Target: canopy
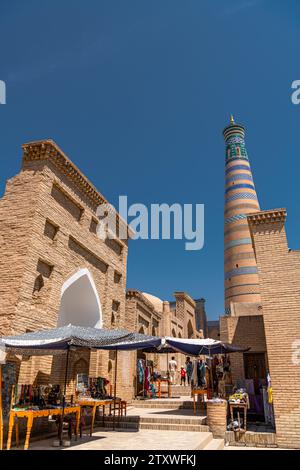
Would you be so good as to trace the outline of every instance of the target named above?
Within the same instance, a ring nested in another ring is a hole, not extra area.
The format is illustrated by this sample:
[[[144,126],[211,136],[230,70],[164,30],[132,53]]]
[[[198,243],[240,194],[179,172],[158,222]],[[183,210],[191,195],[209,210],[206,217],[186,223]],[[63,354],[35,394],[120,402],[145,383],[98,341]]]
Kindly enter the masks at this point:
[[[143,353],[147,353],[164,354],[171,354],[179,352],[174,348],[166,344],[162,344],[162,343],[157,347],[147,347],[143,349]],[[164,342],[164,339],[163,340]]]
[[[13,336],[2,337],[0,344],[4,345],[7,352],[11,352],[16,354],[39,355],[56,354],[67,350],[71,347],[94,349],[102,349],[127,350],[142,349],[145,347],[155,347],[161,345],[161,339],[156,337],[136,333],[132,333],[124,329],[100,329],[69,325],[68,326],[22,334]]]
[[[166,343],[170,346],[178,351],[183,353],[187,355],[195,356],[204,355],[219,354],[239,352],[244,352],[250,349],[216,340],[208,338],[204,339],[182,339],[170,337],[166,337]]]

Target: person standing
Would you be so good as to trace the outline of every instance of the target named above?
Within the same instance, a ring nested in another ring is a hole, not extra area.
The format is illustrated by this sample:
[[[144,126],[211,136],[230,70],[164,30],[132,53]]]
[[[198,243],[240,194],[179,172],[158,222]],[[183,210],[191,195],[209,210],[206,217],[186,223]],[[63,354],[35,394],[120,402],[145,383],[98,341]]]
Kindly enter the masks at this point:
[[[174,385],[176,385],[176,377],[177,367],[177,363],[174,356],[173,356],[169,362],[169,370],[171,383]]]
[[[193,364],[190,358],[191,357],[187,357],[186,362],[186,368],[187,382],[189,386],[191,383],[191,379],[193,371]]]
[[[181,379],[180,385],[184,385],[185,387],[186,383],[186,371],[184,367],[181,367],[180,375]]]

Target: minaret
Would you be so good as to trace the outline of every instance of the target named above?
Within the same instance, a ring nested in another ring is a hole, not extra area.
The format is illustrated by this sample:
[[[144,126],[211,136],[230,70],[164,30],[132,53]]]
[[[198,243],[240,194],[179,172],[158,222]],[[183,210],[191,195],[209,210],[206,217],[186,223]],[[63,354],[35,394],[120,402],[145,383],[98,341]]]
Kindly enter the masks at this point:
[[[260,296],[256,262],[247,221],[247,214],[259,211],[260,209],[254,184],[244,139],[245,133],[244,127],[236,123],[231,115],[230,123],[223,131],[226,146],[225,171],[225,194],[224,223],[224,264],[225,286],[225,314],[231,314],[230,306],[234,303],[260,303]]]

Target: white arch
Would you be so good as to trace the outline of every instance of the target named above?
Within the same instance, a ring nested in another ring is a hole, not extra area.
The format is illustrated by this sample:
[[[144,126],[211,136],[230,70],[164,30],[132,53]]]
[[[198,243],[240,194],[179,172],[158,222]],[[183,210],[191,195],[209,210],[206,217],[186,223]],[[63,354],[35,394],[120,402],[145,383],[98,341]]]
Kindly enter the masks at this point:
[[[80,326],[85,326],[89,327],[102,328],[102,311],[101,304],[93,277],[87,268],[82,268],[69,278],[63,285],[61,291],[61,301],[57,326],[62,326],[70,324]]]

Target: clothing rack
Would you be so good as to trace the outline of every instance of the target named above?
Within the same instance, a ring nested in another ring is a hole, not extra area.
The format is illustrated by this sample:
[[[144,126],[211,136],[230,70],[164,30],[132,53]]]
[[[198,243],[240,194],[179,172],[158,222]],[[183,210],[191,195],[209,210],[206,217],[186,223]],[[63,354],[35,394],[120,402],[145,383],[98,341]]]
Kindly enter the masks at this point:
[[[143,376],[142,389],[139,393],[138,390],[138,383],[139,383],[138,379],[138,375],[137,373],[136,388],[136,394],[137,398],[141,393],[143,395],[140,399],[146,400],[148,398],[146,393],[146,396],[145,393],[145,372],[144,372]],[[148,362],[150,362],[146,359],[143,359],[141,358],[136,361],[143,361],[145,364],[145,370],[146,372],[146,367],[150,366],[149,365]]]

